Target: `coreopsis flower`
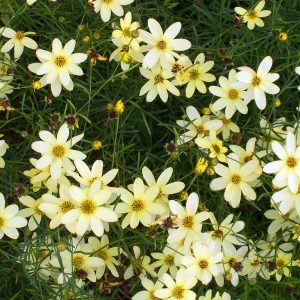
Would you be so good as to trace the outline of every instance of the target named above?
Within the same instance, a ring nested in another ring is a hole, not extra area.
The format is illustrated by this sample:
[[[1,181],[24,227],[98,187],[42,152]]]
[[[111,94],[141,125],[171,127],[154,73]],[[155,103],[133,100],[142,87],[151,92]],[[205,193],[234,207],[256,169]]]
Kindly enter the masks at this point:
[[[104,230],[104,226],[103,222],[116,222],[118,218],[117,214],[110,208],[105,206],[108,202],[111,196],[111,192],[108,190],[99,190],[99,182],[95,182],[88,188],[80,188],[76,186],[71,186],[69,190],[70,195],[72,200],[75,205],[74,208],[66,212],[61,218],[61,222],[66,225],[75,225],[67,227],[68,230],[72,227],[71,233],[75,233],[79,236],[83,236],[87,231],[92,230],[95,235],[99,237],[103,236]]]
[[[139,299],[147,300],[151,300],[155,299],[154,293],[163,287],[163,285],[160,281],[156,281],[155,285],[151,280],[150,280],[145,277],[141,279],[141,283],[145,290],[139,292],[132,297],[132,300],[141,300]]]
[[[13,79],[13,76],[2,76],[0,79],[0,99],[7,98],[7,95],[12,93],[13,92],[13,88],[10,84]]]
[[[210,115],[205,115],[201,117],[197,109],[193,106],[188,106],[186,109],[186,113],[189,121],[183,120],[177,120],[176,122],[179,126],[184,128],[186,131],[177,139],[177,144],[181,144],[186,143],[196,138],[204,137],[207,134],[212,130],[217,130],[221,128],[222,124],[221,120],[211,120]]]
[[[158,274],[158,278],[169,271],[172,277],[175,278],[178,270],[178,268],[177,267],[181,264],[176,263],[175,258],[176,252],[172,249],[167,246],[163,249],[163,253],[154,252],[156,253],[151,253],[151,255],[155,260],[156,258],[156,262],[153,263],[152,266],[154,269],[159,268]]]
[[[139,30],[140,25],[139,22],[132,22],[132,16],[131,11],[127,12],[124,18],[120,18],[120,28],[116,29],[112,32],[112,37],[115,39],[120,39],[124,44],[129,45],[136,51],[139,51],[140,49],[139,43],[143,40],[140,36],[140,28]]]
[[[229,139],[232,132],[235,133],[239,133],[240,131],[240,129],[237,124],[232,121],[231,119],[227,119],[223,113],[216,111],[212,111],[222,123],[222,126],[217,130],[217,134],[221,133],[222,135],[223,140],[225,140],[225,141]]]
[[[142,170],[143,177],[150,188],[154,186],[158,187],[159,191],[158,195],[155,201],[164,206],[165,208],[163,215],[164,214],[168,214],[169,210],[168,200],[168,196],[171,195],[178,193],[184,189],[185,185],[183,182],[178,181],[170,183],[167,182],[169,182],[173,172],[173,168],[171,167],[168,168],[161,173],[157,180],[155,178],[153,174],[150,169],[145,166],[144,166]]]
[[[37,152],[41,153],[42,157],[36,161],[35,166],[38,169],[42,170],[49,166],[50,166],[50,174],[53,179],[59,179],[62,173],[67,170],[74,171],[75,167],[71,160],[82,160],[86,158],[86,155],[79,151],[71,149],[73,146],[83,138],[84,134],[77,135],[69,140],[68,139],[70,132],[67,124],[63,124],[59,129],[56,138],[51,132],[43,130],[39,132],[39,137],[43,140],[32,143],[32,149]]]
[[[26,226],[28,221],[24,218],[18,215],[19,209],[17,205],[15,204],[9,205],[5,208],[5,199],[2,193],[0,191],[0,239],[2,239],[4,235],[5,235],[12,239],[16,239],[19,237],[19,233],[17,229],[17,228],[21,228]]]
[[[85,240],[79,237],[77,238],[73,238],[68,244],[68,248],[63,251],[59,253],[59,257],[55,255],[50,261],[51,265],[59,270],[60,274],[59,272],[57,279],[58,284],[64,284],[70,280],[74,273],[76,280],[76,284],[79,288],[84,284],[83,280],[87,279],[92,282],[96,282],[97,278],[96,277],[95,270],[100,266],[104,264],[102,259],[93,255],[89,250],[89,246],[83,241]]]
[[[141,279],[145,277],[147,273],[151,275],[153,277],[157,277],[157,275],[150,263],[151,261],[150,257],[146,255],[141,255],[141,251],[139,246],[133,246],[134,262],[130,264],[124,273],[124,279],[127,280],[133,276],[134,276],[134,266],[138,267],[139,277]]]
[[[96,1],[92,1],[93,6],[96,13],[100,12],[100,15],[103,22],[107,22],[110,20],[112,11],[115,15],[116,15],[120,17],[124,15],[124,10],[122,6],[127,5],[128,5],[134,2],[134,0],[94,0]]]
[[[283,275],[287,277],[291,277],[291,267],[296,265],[296,263],[293,259],[293,253],[287,253],[279,249],[276,251],[276,255],[275,260],[276,266],[273,272],[271,272],[271,275],[275,274],[276,280],[279,281],[281,280]]]
[[[116,266],[120,265],[119,261],[115,258],[118,257],[122,253],[122,249],[117,247],[113,247],[109,248],[109,240],[107,235],[103,235],[100,240],[95,237],[89,237],[88,240],[88,244],[90,248],[92,253],[95,253],[95,257],[96,256],[102,259],[104,263],[97,267],[96,272],[96,278],[98,279],[102,278],[106,269],[107,268],[114,277],[119,277],[118,270],[117,272]]]
[[[259,161],[252,160],[243,165],[240,164],[237,154],[232,153],[227,156],[228,167],[225,166],[219,163],[219,164],[215,166],[215,172],[222,177],[220,177],[212,180],[210,184],[210,188],[215,191],[225,189],[224,198],[234,209],[239,206],[242,194],[251,200],[256,200],[256,194],[252,187],[252,183],[259,177],[255,172],[259,166]]]
[[[141,75],[149,80],[146,84],[144,84],[140,91],[139,95],[141,96],[147,93],[146,101],[151,102],[159,95],[162,101],[166,103],[168,99],[168,92],[169,92],[178,97],[180,94],[179,90],[168,80],[174,76],[171,71],[166,69],[162,69],[157,63],[151,70],[141,67],[140,71]]]
[[[211,238],[214,242],[218,243],[223,246],[224,249],[227,245],[237,245],[243,245],[245,242],[245,237],[241,234],[238,233],[243,230],[245,224],[244,222],[239,220],[232,222],[234,216],[233,214],[229,214],[219,225],[215,216],[211,211],[210,214],[209,218],[213,227],[213,229],[210,233]]]
[[[209,134],[209,136],[201,138],[197,138],[196,137],[195,142],[200,148],[207,149],[210,151],[209,157],[214,158],[215,158],[219,161],[224,162],[226,162],[226,157],[225,153],[227,152],[228,148],[224,147],[222,141],[216,137],[216,131],[212,130],[211,130]]]
[[[162,275],[161,280],[164,283],[165,287],[157,290],[154,292],[154,296],[160,299],[175,300],[173,299],[180,300],[196,300],[196,295],[191,289],[196,285],[197,281],[194,277],[189,278],[189,275],[185,269],[181,269],[177,272],[175,281],[170,275],[166,273]]]
[[[63,171],[58,179],[53,179],[50,172],[50,165],[42,169],[37,169],[36,165],[38,160],[31,157],[30,161],[34,168],[24,171],[24,175],[30,178],[30,183],[32,184],[32,188],[34,192],[39,191],[43,184],[49,191],[49,192],[56,193],[58,185],[61,186],[68,186],[71,184],[70,183],[68,179],[65,175],[65,170],[61,170]]]
[[[69,186],[64,186],[64,185],[60,187],[59,194],[59,198],[51,194],[44,194],[42,197],[43,201],[39,204],[37,208],[49,218],[51,219],[50,223],[49,225],[50,229],[54,229],[59,226],[62,222],[62,216],[70,210],[75,208],[75,203],[72,199],[69,192]],[[72,227],[74,224],[66,225],[69,231],[72,231],[71,225]]]
[[[299,66],[295,68],[295,72],[299,75],[300,75],[300,66]],[[300,86],[298,86],[298,90],[300,91]]]
[[[253,98],[255,100],[257,107],[261,110],[265,109],[266,105],[266,97],[265,93],[273,95],[279,93],[280,88],[272,82],[276,81],[279,77],[279,74],[275,73],[270,73],[271,68],[273,62],[271,57],[269,55],[263,59],[258,68],[257,72],[252,69],[248,67],[240,67],[238,68],[240,72],[237,73],[236,77],[239,82],[233,86],[238,87],[248,88],[244,99],[247,105]]]
[[[282,230],[283,234],[284,240],[287,241],[290,235],[290,229],[292,229],[293,228],[295,223],[299,223],[300,222],[300,218],[295,210],[293,210],[289,213],[285,214],[283,214],[279,211],[275,209],[270,209],[264,213],[265,217],[271,220],[272,220],[268,228],[268,234],[273,235],[277,233],[278,231]]]
[[[142,47],[138,50],[136,50],[129,44],[124,43],[124,41],[120,39],[112,39],[112,41],[117,48],[111,54],[109,60],[110,61],[114,60],[121,63],[121,67],[123,71],[124,71],[128,70],[131,64],[138,63],[136,62],[141,63],[143,60],[144,56],[142,53]]]
[[[215,110],[220,110],[225,108],[225,115],[228,120],[233,116],[236,111],[238,111],[243,114],[247,114],[248,110],[247,105],[244,100],[245,94],[245,88],[236,88],[232,85],[237,82],[236,75],[236,71],[232,69],[229,73],[228,80],[225,76],[220,76],[219,83],[220,87],[214,86],[209,87],[209,91],[214,95],[220,97],[217,101],[213,103],[212,108]]]
[[[217,292],[214,297],[212,294],[212,291],[211,289],[206,292],[205,296],[200,296],[198,300],[231,300],[231,296],[227,292],[223,292],[220,296],[219,292]]]
[[[193,64],[189,59],[186,68],[183,75],[182,84],[187,83],[186,90],[186,98],[190,98],[194,95],[196,88],[200,93],[204,94],[208,91],[206,87],[205,82],[211,82],[217,79],[213,74],[207,72],[212,69],[214,65],[214,61],[209,61],[205,62],[205,57],[204,53],[200,53],[195,60]]]
[[[167,238],[168,243],[174,243],[180,241],[184,239],[184,245],[188,247],[193,242],[199,240],[202,227],[202,222],[209,218],[209,213],[204,211],[198,213],[199,199],[198,195],[195,193],[191,193],[187,199],[185,208],[177,202],[173,200],[169,201],[170,209],[173,214],[177,216],[177,224],[178,228],[170,229],[168,239]]]
[[[280,159],[269,163],[264,166],[263,171],[266,173],[275,173],[276,175],[272,182],[276,186],[280,188],[288,186],[292,193],[297,193],[299,187],[300,181],[300,146],[297,147],[295,134],[288,132],[286,138],[286,142],[284,146],[280,143],[276,141],[272,141],[272,149],[276,155]]]
[[[224,256],[223,260],[225,269],[225,275],[226,279],[230,279],[231,282],[233,286],[237,286],[239,282],[239,275],[243,275],[243,261],[248,251],[248,247],[246,246],[241,247],[237,249],[231,244],[227,244],[223,249]]]
[[[181,262],[186,268],[187,272],[190,276],[194,276],[201,282],[206,285],[211,281],[213,277],[219,276],[222,270],[221,262],[223,257],[223,253],[221,252],[221,248],[219,244],[211,241],[206,244],[205,243],[197,242],[193,243],[192,248],[193,252],[193,256],[182,256]]]
[[[0,140],[0,168],[4,168],[5,166],[5,162],[3,158],[1,158],[5,155],[6,151],[9,147],[7,143],[6,144],[5,140]]]
[[[188,40],[184,39],[176,39],[176,37],[179,33],[182,26],[180,22],[177,22],[168,27],[168,28],[164,33],[159,23],[155,19],[151,18],[148,21],[148,26],[151,33],[141,30],[140,31],[141,36],[144,42],[147,43],[147,48],[149,51],[145,56],[143,62],[143,67],[152,69],[156,64],[160,65],[164,69],[169,67],[173,57],[180,57],[175,51],[184,51],[190,48],[191,44]]]
[[[256,250],[255,248],[252,248],[249,252],[246,258],[243,262],[243,274],[248,276],[249,279],[255,279],[258,275],[263,278],[268,280],[270,277],[270,273],[267,269],[264,263],[263,259]]]
[[[234,9],[237,14],[242,16],[242,19],[243,23],[247,23],[247,27],[251,30],[253,30],[256,24],[259,27],[263,27],[264,25],[262,18],[269,16],[271,14],[271,10],[263,10],[263,9],[265,5],[265,1],[260,1],[254,8],[254,9],[247,10],[241,7],[235,7],[235,9]]]
[[[42,197],[36,200],[33,198],[29,196],[23,196],[19,198],[19,200],[26,208],[23,209],[19,211],[18,215],[22,217],[26,218],[30,217],[28,223],[28,228],[30,231],[34,231],[39,225],[44,214],[39,208],[39,205],[45,201]]]
[[[1,53],[5,53],[9,52],[13,47],[14,49],[14,56],[15,60],[19,59],[23,52],[25,46],[26,47],[35,50],[38,46],[36,42],[32,39],[27,36],[30,35],[34,35],[37,33],[33,32],[15,31],[12,29],[7,27],[4,27],[0,28],[0,35],[10,39],[2,46],[1,51]]]
[[[117,189],[108,186],[114,179],[118,172],[118,169],[112,169],[107,172],[103,175],[103,167],[104,165],[102,160],[96,160],[93,164],[90,170],[86,163],[81,160],[75,160],[74,163],[78,172],[79,173],[73,172],[68,172],[75,180],[83,186],[86,187],[90,187],[94,182],[98,182],[101,189],[108,189],[112,191],[116,191]]]
[[[79,76],[83,75],[83,70],[77,65],[83,62],[87,59],[87,55],[83,53],[73,53],[76,43],[74,39],[70,40],[63,48],[61,41],[57,38],[55,38],[52,43],[52,52],[47,51],[42,49],[37,49],[36,54],[41,63],[35,63],[28,65],[29,70],[34,73],[38,75],[44,75],[40,80],[42,86],[49,84],[51,85],[51,91],[54,97],[61,95],[62,86],[68,90],[68,91],[72,91],[74,87],[74,84],[69,74]]]
[[[137,227],[140,222],[145,226],[149,226],[154,220],[156,215],[160,215],[164,210],[163,206],[155,202],[155,200],[159,193],[159,189],[156,185],[147,189],[143,182],[141,178],[136,178],[133,185],[133,193],[126,191],[122,192],[121,197],[122,203],[118,203],[116,207],[116,212],[118,213],[127,214],[122,222],[122,228],[126,228],[129,224],[132,229]]]

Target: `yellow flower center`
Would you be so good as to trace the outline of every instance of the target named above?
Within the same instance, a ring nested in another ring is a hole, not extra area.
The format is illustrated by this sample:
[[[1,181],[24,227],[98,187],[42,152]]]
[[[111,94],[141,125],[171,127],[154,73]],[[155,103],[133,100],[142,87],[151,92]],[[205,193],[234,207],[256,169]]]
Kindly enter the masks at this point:
[[[22,40],[25,36],[25,32],[21,31],[17,31],[15,37],[17,38],[15,39]]]
[[[131,207],[134,213],[135,212],[139,212],[143,210],[144,208],[144,202],[142,200],[138,199],[134,199],[134,200],[131,205]]]
[[[255,75],[252,80],[252,84],[255,88],[257,86],[261,83],[261,79]]]
[[[47,255],[48,251],[44,249],[40,249],[38,252],[37,256],[37,260],[41,260],[42,259]]]
[[[237,264],[237,260],[234,258],[230,258],[228,262],[228,264],[232,267],[236,265]]]
[[[58,56],[55,58],[55,62],[56,66],[61,67],[63,67],[66,63],[66,58],[63,56]]]
[[[199,265],[201,269],[206,269],[208,267],[208,263],[207,260],[204,259],[199,261]]]
[[[182,299],[184,296],[184,291],[185,291],[183,287],[181,286],[175,286],[175,287],[172,292],[172,296],[176,299]]]
[[[218,154],[222,151],[221,150],[220,147],[216,144],[212,144],[212,148],[215,153]]]
[[[38,204],[34,209],[35,214],[41,215],[41,216],[45,214],[38,208]]]
[[[112,2],[114,0],[103,0],[104,3],[108,4]]]
[[[81,256],[74,256],[73,259],[73,261],[72,261],[75,268],[75,269],[79,270],[77,269],[81,269],[84,264],[84,258]]]
[[[158,298],[154,295],[154,291],[153,291],[151,292],[150,293],[150,299],[153,300],[159,300],[159,298]]]
[[[165,264],[170,267],[171,266],[175,265],[174,264],[174,257],[170,255],[167,255],[165,258]]]
[[[105,261],[108,259],[108,255],[107,251],[103,250],[99,250],[101,251],[98,251],[97,256]]]
[[[157,43],[157,47],[162,50],[163,50],[167,47],[167,43],[163,40],[161,40]]]
[[[164,80],[163,76],[161,74],[157,74],[157,76],[156,74],[154,78],[155,84],[162,83]]]
[[[231,122],[231,120],[224,117],[223,116],[222,121],[224,125],[232,123]]]
[[[73,209],[74,209],[74,204],[70,201],[65,201],[60,205],[60,209],[62,213],[65,213]]]
[[[131,33],[130,28],[126,27],[128,28],[125,28],[123,29],[123,33],[124,37],[131,37]]]
[[[192,228],[194,223],[193,216],[188,216],[184,217],[184,218],[182,222],[183,227],[188,228]]]
[[[5,224],[5,219],[2,217],[0,217],[0,228],[4,226]]]
[[[257,266],[260,265],[260,260],[257,258],[251,262],[252,267],[253,266]]]
[[[199,126],[197,126],[196,129],[199,134],[203,134],[205,131],[204,127],[201,125]]]
[[[297,159],[293,157],[288,157],[287,162],[286,160],[288,167],[293,168],[297,166]]]
[[[276,268],[279,269],[283,269],[285,267],[286,263],[284,259],[277,259],[276,262]]]
[[[197,70],[193,69],[189,72],[189,76],[191,80],[195,80],[198,79],[199,75],[199,72]]]
[[[95,204],[92,200],[88,199],[85,199],[80,205],[80,207],[79,207],[81,211],[85,214],[89,215],[94,213],[96,209],[96,205]]]
[[[241,181],[241,176],[237,174],[233,174],[235,175],[232,175],[231,180],[234,184],[239,184]]]
[[[247,15],[249,19],[255,19],[257,17],[257,13],[253,10],[251,10],[247,12]]]
[[[252,160],[252,156],[254,155],[249,155],[245,157],[244,160],[245,163],[251,161]]]
[[[62,157],[65,155],[65,148],[61,145],[55,145],[57,146],[53,147],[53,152],[54,156],[61,158]]]
[[[238,90],[234,89],[230,89],[228,93],[228,95],[229,99],[234,101],[235,100],[239,97],[239,93]]]

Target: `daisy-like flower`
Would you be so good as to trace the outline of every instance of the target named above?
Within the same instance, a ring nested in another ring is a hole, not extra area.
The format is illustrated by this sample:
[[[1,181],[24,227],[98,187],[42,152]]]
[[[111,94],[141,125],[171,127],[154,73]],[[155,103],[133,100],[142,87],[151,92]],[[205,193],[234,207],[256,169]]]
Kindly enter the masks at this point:
[[[234,215],[232,214],[228,215],[219,225],[216,219],[214,214],[210,211],[210,216],[209,218],[212,224],[213,228],[213,229],[210,233],[211,238],[214,242],[218,243],[224,247],[234,244],[237,245],[243,245],[245,242],[245,237],[241,234],[238,233],[243,230],[245,224],[244,222],[239,220],[237,221],[232,222]]]
[[[210,188],[215,191],[225,189],[224,197],[227,202],[234,208],[239,206],[242,194],[251,200],[256,200],[256,194],[252,187],[252,183],[259,177],[255,172],[259,166],[259,162],[254,160],[250,161],[243,165],[240,164],[237,154],[231,153],[228,157],[228,167],[225,166],[219,163],[219,164],[215,166],[215,172],[222,177],[220,177],[212,180],[210,184]]]
[[[275,173],[276,175],[272,182],[276,186],[280,188],[288,186],[292,193],[297,193],[299,187],[300,181],[300,146],[297,147],[295,134],[288,132],[287,134],[285,146],[274,140],[271,145],[274,152],[279,159],[275,161],[269,163],[264,166],[263,171],[266,173]]]
[[[67,249],[59,253],[59,257],[55,256],[50,261],[51,265],[61,271],[58,276],[57,281],[59,284],[63,284],[67,282],[71,279],[74,273],[76,280],[76,285],[80,288],[83,284],[83,278],[87,278],[90,282],[96,282],[97,278],[96,277],[95,270],[100,266],[104,264],[103,260],[101,258],[93,256],[89,254],[89,245],[85,244],[84,239],[79,237],[77,238],[72,238]]]
[[[124,41],[120,39],[113,39],[112,41],[117,47],[117,49],[113,51],[111,55],[110,56],[109,61],[116,60],[114,61],[121,62],[121,67],[123,71],[125,71],[129,69],[130,65],[136,63],[136,62],[141,63],[143,60],[144,56],[142,53],[142,48],[138,49],[140,50],[135,50],[131,45],[131,44],[124,43]]]
[[[184,51],[190,48],[191,44],[188,40],[184,39],[176,39],[176,37],[179,33],[182,26],[180,22],[173,23],[164,33],[159,23],[155,19],[151,18],[148,21],[148,26],[151,33],[147,32],[143,30],[139,31],[144,42],[148,44],[147,47],[149,51],[145,56],[143,63],[143,67],[152,69],[157,63],[164,69],[169,67],[172,60],[174,56],[179,58],[179,55],[174,51]]]
[[[106,269],[107,268],[111,273],[114,277],[119,277],[118,270],[117,272],[116,266],[119,266],[120,264],[118,260],[114,257],[119,257],[123,250],[117,247],[113,247],[109,248],[109,240],[107,235],[103,235],[100,240],[94,237],[89,237],[88,242],[89,247],[90,245],[91,251],[91,252],[95,253],[95,255],[103,260],[104,264],[101,265],[97,267],[96,271],[96,275],[97,279],[99,279],[103,276]]]
[[[122,6],[127,5],[128,5],[134,2],[134,0],[96,0],[92,2],[92,3],[94,7],[94,10],[96,13],[100,12],[100,15],[103,22],[107,22],[110,20],[112,11],[115,15],[116,15],[120,17],[124,15],[124,10]]]
[[[176,253],[175,251],[171,249],[171,247],[166,246],[163,251],[162,253],[154,252],[156,253],[151,253],[152,257],[157,260],[157,261],[152,264],[153,269],[154,268],[158,268],[159,266],[158,277],[159,277],[168,272],[169,271],[172,277],[175,278],[178,270],[178,264],[176,264],[175,257]]]
[[[4,168],[5,166],[5,162],[3,158],[1,158],[5,155],[6,151],[9,147],[5,141],[6,140],[0,140],[0,168]]]
[[[74,84],[69,74],[79,76],[83,75],[83,70],[77,65],[83,62],[87,59],[87,55],[83,53],[73,53],[76,43],[74,39],[70,40],[63,48],[61,41],[57,38],[55,38],[52,43],[52,52],[47,51],[42,49],[37,49],[36,54],[41,63],[34,63],[29,65],[28,67],[30,71],[39,75],[44,75],[40,80],[41,86],[49,84],[51,85],[51,91],[54,97],[56,97],[60,95],[62,88],[62,86],[68,90],[68,91],[72,91],[74,87]]]
[[[129,45],[136,51],[139,51],[140,49],[139,43],[143,40],[140,36],[140,28],[139,30],[140,25],[139,22],[132,22],[132,16],[131,11],[127,12],[124,18],[120,18],[120,28],[116,29],[112,32],[112,37],[115,39],[120,39],[124,44]]]
[[[281,280],[283,275],[287,277],[291,277],[291,267],[296,265],[296,262],[291,258],[293,258],[293,254],[291,253],[287,253],[279,249],[276,251],[276,255],[275,260],[276,266],[274,270],[271,274],[271,275],[275,274],[276,280],[279,281]]]
[[[182,145],[180,144],[186,143],[196,138],[204,137],[211,130],[216,130],[220,129],[222,125],[222,121],[218,120],[211,120],[210,116],[206,115],[201,117],[197,109],[193,106],[188,106],[186,109],[186,113],[189,121],[183,120],[177,120],[176,122],[179,126],[184,128],[186,131],[177,139],[177,144]]]
[[[200,53],[195,60],[193,64],[189,59],[183,77],[184,78],[183,83],[187,83],[186,92],[186,97],[191,98],[195,92],[196,88],[200,93],[204,94],[208,91],[204,82],[211,82],[217,79],[213,74],[207,72],[212,69],[214,65],[214,61],[209,61],[205,62],[205,55],[202,53]]]
[[[81,160],[75,160],[74,163],[79,173],[79,174],[75,172],[68,172],[73,178],[83,186],[86,187],[90,187],[94,182],[98,182],[100,186],[101,189],[108,189],[112,191],[116,191],[117,189],[109,187],[108,188],[108,184],[112,182],[117,174],[118,173],[118,169],[112,169],[103,175],[103,167],[104,165],[102,160],[96,160],[93,164],[90,170],[86,163]]]
[[[29,196],[23,196],[19,198],[19,200],[26,208],[23,209],[19,211],[18,215],[22,217],[26,218],[30,217],[28,223],[28,227],[30,231],[34,231],[39,225],[44,214],[39,208],[39,205],[45,201],[42,197],[37,200]]]
[[[37,169],[36,165],[38,160],[31,157],[30,161],[34,168],[24,171],[24,175],[30,178],[30,183],[32,184],[32,188],[34,192],[39,191],[43,184],[51,193],[56,193],[58,185],[63,186],[69,186],[70,182],[69,181],[65,175],[65,171],[63,168],[60,177],[57,179],[53,179],[50,172],[50,165],[42,169]]]
[[[209,212],[199,212],[198,214],[199,198],[196,193],[191,193],[188,198],[186,204],[186,208],[177,202],[173,200],[169,201],[170,209],[173,214],[177,216],[177,224],[178,228],[169,230],[168,243],[172,243],[180,241],[184,239],[184,244],[187,248],[193,242],[199,240],[199,235],[201,232],[202,226],[202,222],[209,218]]]
[[[165,207],[163,214],[167,214],[169,212],[168,197],[170,195],[172,195],[178,193],[184,189],[185,185],[183,182],[175,181],[177,182],[168,183],[171,177],[173,172],[173,168],[171,167],[168,168],[161,173],[157,180],[155,178],[153,174],[150,169],[145,166],[142,170],[143,177],[150,188],[154,186],[156,186],[159,190],[159,192],[155,201]]]
[[[200,148],[207,149],[210,151],[209,157],[214,158],[215,158],[219,161],[224,162],[226,162],[226,157],[225,153],[227,152],[228,148],[224,147],[222,141],[216,137],[216,131],[212,130],[211,130],[208,137],[198,138],[195,139],[195,142]]]
[[[155,292],[163,287],[163,284],[159,281],[158,280],[155,284],[150,280],[144,277],[143,279],[142,277],[141,283],[145,290],[139,292],[132,297],[132,300],[142,300],[140,299],[147,300],[155,300],[156,298],[154,295]]]
[[[99,237],[103,235],[104,231],[104,227],[103,222],[115,222],[119,219],[117,215],[111,208],[105,207],[107,203],[111,196],[111,192],[108,190],[99,190],[99,182],[94,182],[90,188],[80,188],[76,186],[72,186],[69,190],[70,195],[72,200],[75,204],[74,208],[66,212],[61,218],[61,222],[66,225],[70,225],[73,224],[71,233],[75,233],[79,236],[83,236],[87,231],[92,230],[95,235]]]
[[[274,95],[280,92],[280,88],[272,82],[276,81],[279,77],[279,74],[275,73],[270,73],[271,68],[273,62],[271,57],[268,56],[263,59],[258,68],[257,73],[252,69],[248,67],[239,67],[240,72],[238,72],[236,76],[239,83],[233,85],[238,88],[247,88],[247,91],[245,95],[245,103],[247,104],[253,99],[255,100],[257,107],[261,110],[265,109],[266,105],[266,97],[265,93]]]
[[[26,226],[27,225],[27,221],[25,218],[18,215],[19,209],[17,205],[15,204],[10,205],[6,207],[5,206],[5,199],[2,193],[0,191],[0,239],[2,239],[4,235],[5,235],[12,239],[16,239],[19,237],[19,233],[17,229],[17,228],[21,228]]]
[[[77,135],[69,140],[68,139],[70,132],[67,124],[63,124],[59,129],[56,138],[50,131],[40,131],[39,136],[42,141],[37,141],[32,144],[32,149],[37,152],[41,153],[42,157],[35,163],[35,168],[42,170],[49,166],[50,166],[50,174],[53,179],[59,179],[62,173],[62,170],[69,170],[74,171],[75,168],[71,160],[82,160],[86,158],[86,155],[79,151],[71,149],[73,146],[83,138],[84,134]]]
[[[155,202],[155,198],[156,199],[160,189],[156,186],[151,187],[147,189],[143,182],[141,178],[136,178],[133,185],[133,194],[127,190],[121,194],[121,199],[123,202],[117,204],[116,213],[127,214],[122,222],[122,228],[126,228],[129,224],[132,229],[137,227],[140,222],[145,226],[149,226],[154,220],[156,215],[161,215],[164,209],[163,206]]]
[[[231,85],[237,81],[236,76],[236,71],[232,69],[229,73],[228,80],[225,76],[220,76],[219,81],[220,87],[214,86],[209,87],[209,91],[214,95],[220,97],[217,101],[213,103],[212,108],[215,110],[220,110],[225,108],[225,115],[227,119],[231,118],[237,110],[243,114],[247,114],[248,110],[247,104],[244,101],[245,93],[244,88],[236,88]]]
[[[166,287],[157,290],[154,292],[154,296],[160,299],[177,300],[196,300],[196,295],[191,289],[196,285],[197,281],[194,277],[189,278],[187,271],[185,269],[181,269],[177,272],[175,281],[170,275],[166,273],[162,275],[162,281]]]
[[[147,93],[146,101],[151,102],[159,95],[162,101],[166,103],[168,99],[168,91],[178,97],[180,94],[179,90],[168,80],[174,76],[170,70],[163,69],[157,64],[150,70],[146,68],[141,67],[140,72],[143,76],[149,80],[141,89],[139,95],[141,96]]]
[[[247,10],[241,7],[235,7],[235,9],[234,9],[237,14],[242,16],[243,23],[247,23],[247,27],[251,30],[253,30],[256,24],[259,27],[263,27],[264,25],[262,18],[269,16],[272,12],[269,10],[263,10],[263,9],[265,5],[265,1],[260,1],[254,8],[247,11]]]
[[[233,286],[237,286],[239,282],[239,275],[243,275],[242,270],[243,272],[243,262],[244,258],[248,251],[248,247],[246,246],[241,247],[237,249],[231,244],[227,244],[223,249],[224,257],[223,261],[224,261],[225,272],[225,277],[230,280],[233,285]]]
[[[291,192],[291,190],[287,187],[273,194],[271,200],[273,202],[278,206],[278,210],[284,215],[290,212],[291,210],[296,209],[296,211],[299,217],[300,217],[300,185],[296,193]]]
[[[138,269],[140,279],[144,278],[148,272],[152,277],[157,277],[157,275],[153,268],[150,264],[151,260],[149,256],[145,255],[142,255],[141,252],[140,248],[137,246],[133,246],[133,251],[134,255],[133,260],[134,258],[134,263],[131,263],[125,271],[124,274],[124,279],[127,280],[133,276],[134,276],[134,267],[132,266],[136,266]],[[127,256],[125,252],[123,253]]]
[[[207,244],[202,243],[198,242],[193,243],[192,248],[193,252],[193,256],[183,256],[181,260],[182,264],[187,267],[187,273],[192,276],[194,276],[201,282],[206,285],[211,281],[213,277],[217,277],[221,273],[222,269],[221,263],[223,256],[220,245],[212,241]]]
[[[12,93],[13,92],[13,88],[10,84],[13,79],[13,76],[2,76],[0,82],[0,99],[7,98],[7,95]]]
[[[44,194],[42,197],[43,201],[38,206],[38,210],[39,210],[44,213],[47,217],[51,219],[51,221],[49,225],[50,229],[54,229],[59,226],[62,222],[62,216],[70,210],[75,208],[75,204],[73,200],[71,198],[69,191],[69,186],[61,186],[59,192],[59,198],[51,194]],[[70,227],[65,226],[67,227],[69,231],[73,231],[69,224],[68,226]],[[73,225],[75,224],[70,224]]]
[[[10,28],[6,27],[2,27],[1,29],[0,27],[0,35],[10,39],[2,46],[1,51],[1,53],[5,53],[9,52],[13,47],[14,49],[14,57],[16,60],[19,59],[23,52],[25,46],[26,47],[35,50],[38,46],[36,42],[32,39],[27,36],[30,35],[35,35],[35,32],[33,32],[15,31]]]

